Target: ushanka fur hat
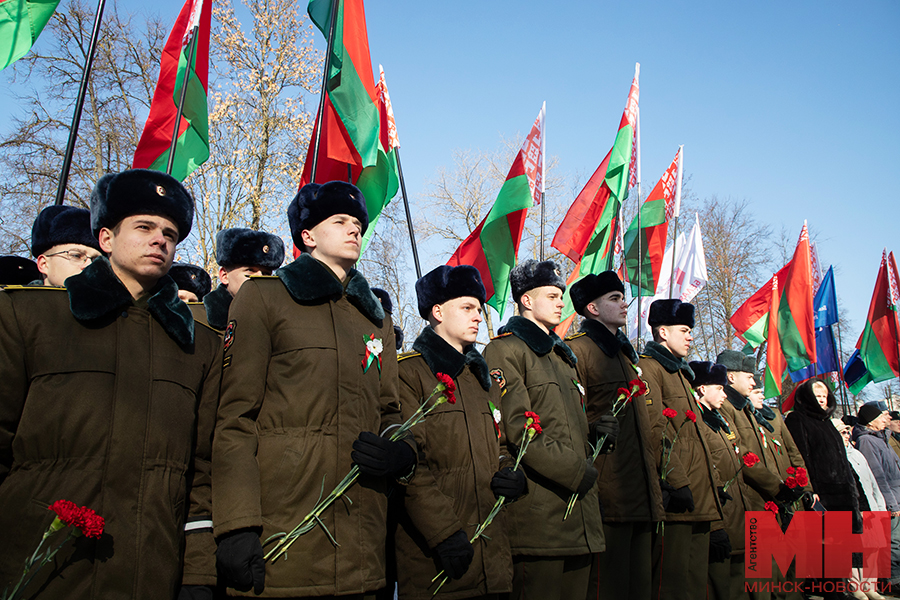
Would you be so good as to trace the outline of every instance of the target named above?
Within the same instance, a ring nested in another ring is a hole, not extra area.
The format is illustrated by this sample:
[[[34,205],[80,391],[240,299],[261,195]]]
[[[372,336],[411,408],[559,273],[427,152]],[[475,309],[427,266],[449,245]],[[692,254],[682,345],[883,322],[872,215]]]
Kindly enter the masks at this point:
[[[194,200],[179,181],[163,172],[141,169],[134,169],[115,174],[104,175],[95,186],[90,198],[91,228],[94,236],[98,236],[102,228],[112,228],[127,217],[137,215],[159,215],[172,220],[178,228],[179,243],[187,237],[191,230],[194,213]]]
[[[168,273],[175,281],[179,290],[183,290],[193,292],[197,297],[199,301],[202,301],[204,296],[211,291],[212,282],[208,273],[203,269],[198,266],[186,263],[174,263]]]
[[[393,304],[391,298],[389,294],[386,290],[380,288],[372,287],[371,291],[379,300],[385,313],[392,315],[393,311]]]
[[[419,313],[422,318],[427,320],[431,314],[433,306],[461,297],[474,297],[483,305],[486,300],[486,292],[479,272],[475,267],[468,265],[461,265],[454,267],[446,265],[441,265],[425,275],[417,281],[415,285],[417,296]]]
[[[78,244],[90,247],[100,252],[99,242],[92,232],[90,211],[86,209],[63,205],[53,205],[43,209],[34,221],[32,232],[31,252],[35,258],[55,246],[63,244]]]
[[[281,266],[284,260],[285,252],[284,242],[279,237],[264,231],[259,231],[246,228],[230,228],[218,232],[216,236],[216,262],[222,267],[247,266],[256,266],[274,270]]]
[[[513,299],[517,303],[523,294],[535,288],[547,286],[555,286],[564,292],[566,288],[565,282],[561,275],[558,267],[554,261],[550,260],[540,262],[533,259],[529,259],[516,265],[510,272],[510,281]]]
[[[569,291],[575,311],[584,316],[584,310],[588,304],[599,297],[612,292],[616,292],[625,293],[625,288],[618,276],[614,271],[605,271],[598,274],[589,274],[572,284]]]
[[[726,367],[720,364],[716,364],[706,361],[693,361],[688,364],[695,375],[691,381],[692,386],[696,388],[702,385],[720,385],[725,386],[729,384]]]
[[[733,350],[724,350],[716,357],[716,363],[725,367],[728,371],[753,373],[755,370],[755,365],[752,364],[753,360],[752,357],[748,357],[741,352]],[[745,360],[748,358],[752,359],[749,361]]]
[[[35,262],[27,258],[14,255],[0,256],[0,285],[24,285],[42,278],[41,272],[39,271]]]
[[[649,310],[648,323],[650,327],[684,325],[693,329],[695,324],[694,315],[694,305],[675,299],[666,299],[662,300],[657,300],[652,303]]]
[[[288,219],[294,244],[301,251],[304,247],[301,237],[302,231],[311,229],[326,219],[336,214],[347,214],[358,219],[362,226],[362,234],[366,232],[369,222],[365,198],[360,190],[354,185],[341,181],[332,181],[324,184],[309,183],[301,188],[288,207]]]

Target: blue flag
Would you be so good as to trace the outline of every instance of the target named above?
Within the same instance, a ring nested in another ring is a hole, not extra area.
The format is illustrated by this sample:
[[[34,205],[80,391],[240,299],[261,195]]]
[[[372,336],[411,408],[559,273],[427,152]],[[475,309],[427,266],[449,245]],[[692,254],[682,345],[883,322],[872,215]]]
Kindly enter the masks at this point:
[[[818,374],[833,372],[840,370],[836,359],[835,344],[830,326],[838,322],[838,314],[833,273],[833,267],[830,267],[825,276],[822,283],[813,300],[813,305],[815,312],[816,342],[816,351],[818,362],[803,368],[790,374],[792,380],[799,383]]]
[[[823,327],[828,327],[838,322],[838,314],[833,273],[833,267],[830,267],[826,274],[820,287],[814,298],[813,303],[815,314],[815,326],[817,329]]]

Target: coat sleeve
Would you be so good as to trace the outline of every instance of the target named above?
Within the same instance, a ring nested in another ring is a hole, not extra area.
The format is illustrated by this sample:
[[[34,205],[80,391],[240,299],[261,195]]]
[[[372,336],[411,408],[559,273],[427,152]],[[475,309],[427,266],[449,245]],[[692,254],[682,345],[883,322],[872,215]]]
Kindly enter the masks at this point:
[[[858,438],[857,443],[858,449],[863,455],[868,463],[879,489],[881,490],[888,510],[893,512],[899,510],[897,499],[888,481],[880,455],[880,449],[874,445],[883,442],[869,435],[863,435]],[[890,451],[890,449],[885,445],[885,450]]]
[[[666,472],[665,480],[677,490],[690,484],[690,480],[676,453],[672,451],[667,464],[666,450],[667,444],[664,438],[671,440],[675,430],[670,426],[669,419],[663,415],[664,404],[662,395],[663,383],[660,376],[660,370],[649,365],[647,360],[638,365],[643,369],[643,379],[648,386],[648,391],[644,399],[647,404],[648,413],[651,425],[652,446],[659,449],[658,463],[661,477],[665,468]]]
[[[9,293],[0,291],[0,380],[2,384],[0,388],[0,486],[5,480],[13,463],[12,444],[24,406],[28,387],[25,353],[25,346]]]
[[[197,425],[195,435],[195,445],[190,484],[190,507],[186,526],[185,553],[182,585],[205,585],[214,586],[216,582],[215,557],[216,544],[213,536],[212,523],[211,461],[213,436],[219,399],[223,354],[221,344],[217,342],[212,348],[211,362],[206,374],[198,404]]]
[[[529,390],[524,379],[525,362],[524,356],[508,343],[493,342],[486,347],[484,356],[491,369],[501,369],[505,381],[501,398],[504,432],[508,442],[521,449],[524,441],[525,411],[532,411],[538,414],[545,432],[535,436],[529,443],[521,464],[530,470],[568,490],[575,492],[585,475],[587,458],[582,449],[573,450],[551,436],[546,431],[556,429],[551,426],[554,420],[566,419],[566,415],[540,414],[540,396],[547,392],[547,386],[535,386]]]
[[[212,462],[213,479],[212,486],[214,533],[216,537],[235,530],[251,527],[262,527],[260,495],[260,473],[257,458],[258,440],[256,428],[256,420],[261,410],[265,392],[267,371],[271,355],[271,344],[267,309],[258,288],[252,280],[244,284],[232,303],[229,313],[230,322],[234,322],[232,344],[225,352],[220,399],[213,443]]]

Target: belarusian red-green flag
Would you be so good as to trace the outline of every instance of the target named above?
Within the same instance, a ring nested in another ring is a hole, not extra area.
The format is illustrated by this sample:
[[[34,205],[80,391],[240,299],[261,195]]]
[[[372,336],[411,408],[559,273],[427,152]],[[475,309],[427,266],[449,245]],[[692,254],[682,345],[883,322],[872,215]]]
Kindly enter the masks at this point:
[[[0,0],[0,69],[4,69],[14,62],[27,54],[50,19],[58,6],[60,0]]]
[[[789,265],[786,265],[765,284],[745,301],[730,318],[730,322],[735,329],[735,335],[747,344],[747,349],[755,349],[767,340],[767,329],[769,313],[771,302],[772,286],[773,280],[784,281]]]
[[[764,373],[764,385],[765,397],[770,398],[780,396],[785,372],[786,361],[779,342],[778,319],[771,318],[767,319],[766,333],[767,342],[766,357],[766,365]],[[768,315],[777,315],[780,309],[779,276],[775,274],[770,282]]]
[[[788,371],[796,371],[816,362],[815,325],[815,314],[813,308],[813,286],[809,236],[806,223],[804,223],[793,258],[787,267],[784,281],[779,290],[778,328],[778,337]]]
[[[171,175],[181,182],[209,158],[208,108],[207,103],[211,0],[186,0],[162,53],[160,74],[147,121],[135,152],[133,167],[166,171],[183,83],[187,80],[187,90],[177,136],[173,166]],[[195,26],[197,39],[191,65],[186,63]]]
[[[530,173],[540,173],[539,165],[543,165],[544,105],[541,110],[523,146],[516,155],[511,168],[494,204],[486,217],[472,233],[464,240],[448,262],[449,266],[472,265],[478,269],[485,287],[487,303],[497,311],[502,320],[510,293],[509,273],[515,265],[528,208],[535,204],[535,197],[539,198],[540,188],[539,182]]]
[[[653,296],[656,292],[668,234],[668,222],[674,212],[676,187],[681,156],[681,149],[679,149],[672,163],[647,197],[640,210],[640,231],[637,216],[624,234],[624,244],[625,262],[631,287],[632,296]],[[640,286],[638,281],[639,261],[640,263]]]

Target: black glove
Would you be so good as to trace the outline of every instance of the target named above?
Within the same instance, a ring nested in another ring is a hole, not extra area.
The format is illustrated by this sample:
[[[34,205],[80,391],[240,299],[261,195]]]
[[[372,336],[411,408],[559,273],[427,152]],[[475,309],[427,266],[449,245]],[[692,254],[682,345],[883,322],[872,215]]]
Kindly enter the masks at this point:
[[[459,530],[437,545],[434,550],[438,557],[445,574],[454,579],[459,579],[465,574],[473,559],[474,555],[474,549],[463,531]]]
[[[615,416],[609,414],[601,416],[598,420],[591,423],[590,427],[595,440],[598,441],[605,435],[607,436],[600,450],[600,454],[607,454],[613,451],[620,429],[618,421]]]
[[[219,540],[216,555],[216,566],[218,574],[223,583],[240,591],[247,591],[252,587],[256,594],[261,594],[265,586],[265,563],[259,536],[255,531],[245,529],[229,533]]]
[[[213,600],[213,589],[204,585],[183,585],[180,589],[176,600]]]
[[[732,549],[728,535],[725,530],[718,530],[710,533],[709,563],[716,563],[723,562],[730,557]]]
[[[390,476],[395,477],[406,475],[410,472],[416,460],[415,451],[404,441],[392,441],[370,432],[362,432],[352,446],[353,450],[351,454],[352,461],[359,466],[361,472],[378,477]]]
[[[863,525],[863,515],[858,509],[854,508],[852,512],[852,533],[857,534],[861,534],[864,532]]]
[[[583,496],[592,488],[598,477],[598,473],[589,459],[585,459],[585,473],[575,493],[579,496]]]
[[[507,501],[511,502],[516,500],[527,492],[527,477],[520,471],[513,471],[511,467],[505,467],[494,474],[491,481],[490,487],[496,498],[501,496],[505,496]]]
[[[692,512],[695,506],[691,490],[688,486],[684,486],[673,491],[669,492],[669,498],[667,512],[676,513]]]
[[[729,494],[727,492],[723,486],[718,486],[717,491],[718,497],[721,505],[724,505],[728,501],[733,500],[733,497]]]
[[[800,499],[804,495],[804,490],[800,487],[791,488],[784,484],[780,484],[779,492],[775,495],[775,500],[783,504],[791,504]]]

